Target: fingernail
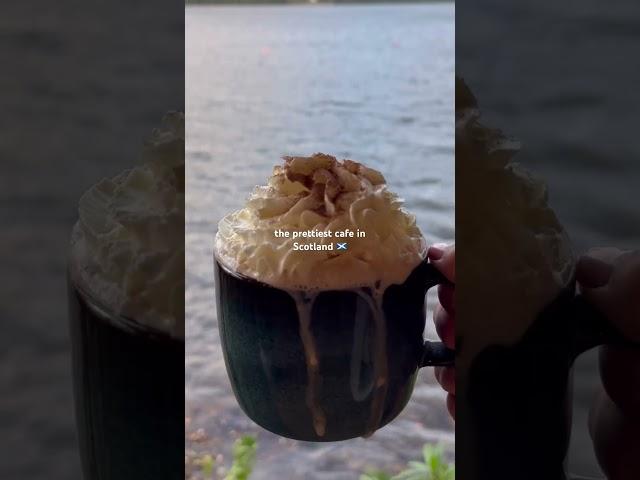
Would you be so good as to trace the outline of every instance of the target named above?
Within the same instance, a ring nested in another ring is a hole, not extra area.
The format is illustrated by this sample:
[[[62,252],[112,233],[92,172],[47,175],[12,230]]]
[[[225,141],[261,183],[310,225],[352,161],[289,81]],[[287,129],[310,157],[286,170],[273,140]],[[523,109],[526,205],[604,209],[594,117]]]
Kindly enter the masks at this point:
[[[607,284],[611,276],[613,269],[613,265],[597,258],[590,256],[584,256],[579,259],[576,274],[577,279],[581,286],[588,288],[598,288]]]
[[[428,252],[428,258],[432,260],[438,260],[442,258],[446,249],[447,245],[443,243],[437,243],[430,246]]]

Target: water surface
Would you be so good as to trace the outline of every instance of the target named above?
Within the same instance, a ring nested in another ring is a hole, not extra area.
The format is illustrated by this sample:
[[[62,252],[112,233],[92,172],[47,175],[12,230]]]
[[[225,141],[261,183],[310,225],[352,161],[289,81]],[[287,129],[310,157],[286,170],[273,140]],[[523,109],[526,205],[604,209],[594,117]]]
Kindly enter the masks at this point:
[[[240,207],[253,186],[264,182],[281,155],[323,152],[359,160],[383,172],[393,190],[401,195],[429,241],[454,241],[453,179],[454,129],[454,8],[452,4],[426,4],[418,5],[230,7],[199,6],[186,8],[187,211],[186,238],[187,260],[187,354],[186,365],[187,452],[207,452],[220,456],[218,464],[229,467],[232,440],[244,433],[258,434],[260,445],[254,479],[300,479],[357,479],[361,471],[371,466],[397,472],[407,461],[419,458],[423,442],[442,442],[453,457],[453,424],[445,411],[444,395],[427,369],[421,373],[413,398],[400,417],[367,440],[360,439],[332,444],[314,444],[284,440],[257,427],[240,412],[227,379],[217,332],[213,284],[212,246],[217,223],[223,215]]]

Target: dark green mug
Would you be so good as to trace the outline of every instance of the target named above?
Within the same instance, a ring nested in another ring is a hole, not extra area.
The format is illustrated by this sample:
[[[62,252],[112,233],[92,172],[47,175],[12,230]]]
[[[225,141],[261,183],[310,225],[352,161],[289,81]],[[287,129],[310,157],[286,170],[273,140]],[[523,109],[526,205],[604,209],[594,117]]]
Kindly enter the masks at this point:
[[[69,312],[76,419],[84,480],[176,480],[184,476],[184,457],[182,450],[184,439],[184,366],[185,344],[183,338],[176,338],[117,313],[114,309],[91,293],[85,285],[70,272],[68,287]]]
[[[236,397],[243,411],[255,422],[273,433],[298,440],[322,442],[342,440],[369,435],[395,418],[403,409],[411,396],[419,367],[454,364],[454,352],[438,342],[424,342],[423,337],[426,316],[425,295],[429,288],[448,281],[427,260],[417,266],[403,284],[389,286],[380,297],[368,288],[312,292],[283,290],[237,273],[215,258],[215,274],[218,323],[227,372]]]

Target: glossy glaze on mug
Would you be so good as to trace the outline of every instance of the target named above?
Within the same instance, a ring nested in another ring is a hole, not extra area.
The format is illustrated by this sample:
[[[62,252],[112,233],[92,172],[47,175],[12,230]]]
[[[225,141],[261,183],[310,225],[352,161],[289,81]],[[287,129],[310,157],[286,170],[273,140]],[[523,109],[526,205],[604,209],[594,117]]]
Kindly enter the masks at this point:
[[[85,480],[175,480],[184,477],[184,341],[141,326],[133,321],[115,316],[103,309],[69,281],[69,300],[76,415],[81,457]]]
[[[425,283],[419,267],[402,285],[393,285],[380,293],[368,288],[316,292],[286,291],[243,276],[228,269],[216,259],[215,269],[218,322],[227,371],[238,402],[245,413],[258,424],[277,434],[294,439],[319,442],[342,440],[369,435],[395,418],[402,410],[410,398],[423,354],[423,332],[425,324]]]

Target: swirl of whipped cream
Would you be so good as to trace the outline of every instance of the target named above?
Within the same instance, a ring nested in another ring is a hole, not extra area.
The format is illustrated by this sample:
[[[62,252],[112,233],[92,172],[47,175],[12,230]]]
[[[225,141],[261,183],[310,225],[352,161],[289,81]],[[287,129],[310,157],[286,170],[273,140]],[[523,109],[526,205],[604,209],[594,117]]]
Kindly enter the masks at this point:
[[[456,219],[457,263],[463,273],[457,279],[458,316],[467,320],[457,323],[457,334],[462,336],[462,345],[457,362],[472,358],[480,349],[492,344],[510,345],[518,341],[544,307],[556,298],[572,282],[575,266],[574,254],[568,236],[548,203],[546,185],[511,159],[519,150],[519,144],[505,137],[500,131],[485,127],[479,121],[480,115],[476,99],[462,80],[456,78]],[[465,336],[465,325],[471,329]]]
[[[170,112],[164,117],[162,127],[155,130],[144,146],[141,164],[112,178],[103,180],[88,190],[81,198],[79,204],[79,218],[72,236],[72,273],[95,297],[118,313],[137,322],[178,338],[184,337],[184,194],[185,190],[184,167],[184,113]]]
[[[319,153],[309,157],[284,157],[284,165],[275,167],[267,185],[256,187],[243,209],[230,214],[221,220],[216,238],[216,254],[224,264],[242,274],[269,284],[283,288],[300,290],[343,289],[367,286],[382,288],[388,285],[404,282],[413,269],[425,257],[426,243],[413,217],[402,208],[402,200],[388,190],[382,173],[350,160],[339,161],[331,156]],[[348,250],[295,250],[294,244],[310,244],[329,245],[338,242],[348,242]],[[295,232],[313,232],[314,237],[292,238]],[[354,232],[354,237],[340,238],[335,234],[347,230]],[[277,237],[275,233],[278,229],[290,232],[291,237]],[[366,233],[364,237],[355,236],[358,231]]]

